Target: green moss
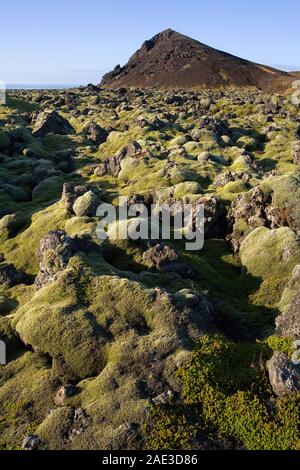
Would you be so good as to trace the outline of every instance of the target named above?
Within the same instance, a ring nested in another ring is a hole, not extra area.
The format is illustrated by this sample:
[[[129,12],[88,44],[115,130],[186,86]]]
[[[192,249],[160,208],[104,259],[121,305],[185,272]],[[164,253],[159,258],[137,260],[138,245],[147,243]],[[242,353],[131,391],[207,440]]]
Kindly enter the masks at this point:
[[[288,277],[272,276],[261,283],[259,290],[249,297],[254,305],[263,306],[271,308],[277,307],[280,301],[285,287],[289,279]]]
[[[291,174],[277,177],[273,177],[266,179],[263,185],[263,188],[266,193],[273,193],[273,202],[275,206],[283,210],[287,213],[289,220],[291,220],[294,227],[300,226],[300,210],[299,206],[300,188],[300,181],[298,175]]]
[[[264,374],[259,365],[262,356],[267,357],[268,352],[265,346],[260,344],[236,344],[220,336],[216,335],[212,336],[204,335],[199,341],[193,353],[189,368],[185,371],[181,371],[184,382],[184,391],[192,402],[197,400],[203,386],[208,384],[212,384],[216,390],[227,394],[231,394],[242,390],[246,391],[251,387],[255,386],[258,393],[264,384]]]
[[[38,264],[36,255],[40,240],[45,235],[52,230],[63,229],[67,216],[64,207],[62,203],[52,205],[48,208],[44,209],[42,207],[32,215],[30,226],[21,232],[15,237],[6,241],[2,246],[2,250],[5,256],[6,262],[13,262],[17,268],[31,275],[35,275],[38,271]]]
[[[293,347],[294,338],[279,337],[274,335],[272,336],[271,336],[267,339],[267,343],[270,348],[271,349],[276,352],[282,352],[286,354],[290,357],[291,357],[295,350]]]
[[[242,136],[237,140],[236,145],[241,148],[243,148],[248,151],[252,151],[257,150],[258,144],[256,140],[255,139],[248,136]]]
[[[32,197],[35,202],[49,202],[60,197],[62,192],[62,188],[64,183],[64,179],[58,176],[54,176],[45,180],[36,186],[33,191]]]
[[[274,411],[270,411],[267,405],[267,399],[269,393],[263,362],[271,355],[265,344],[235,344],[219,336],[203,336],[199,341],[194,351],[189,365],[180,371],[184,399],[184,403],[196,406],[199,416],[199,423],[214,441],[219,436],[235,439],[241,447],[250,450],[276,450],[299,449],[300,443],[300,435],[298,427],[299,413],[299,399],[289,398],[277,399]],[[160,443],[161,432],[159,427],[155,435]],[[163,432],[168,433],[167,426]],[[185,415],[182,411],[180,419]]]
[[[2,243],[8,239],[14,237],[18,232],[26,223],[26,216],[20,212],[17,212],[17,213],[4,216],[0,221],[0,242]]]
[[[63,150],[64,150],[75,147],[81,143],[81,139],[80,136],[76,135],[72,136],[71,135],[67,136],[54,134],[48,134],[47,136],[43,137],[42,141],[44,146],[48,152],[57,152]]]
[[[139,283],[113,276],[92,276],[92,270],[78,257],[74,257],[69,264],[69,269],[59,274],[57,281],[45,287],[36,293],[28,303],[20,307],[13,321],[17,331],[24,342],[35,346],[41,351],[48,354],[52,357],[62,356],[69,369],[76,376],[83,378],[99,373],[116,355],[123,354],[121,332],[135,330],[146,333],[159,328],[161,333],[167,332],[170,326],[167,320],[167,313],[170,306],[167,300],[160,303],[160,316],[152,301],[152,292]]]
[[[126,132],[121,132],[115,131],[110,133],[106,142],[106,143],[102,144],[100,151],[101,155],[112,155],[119,151],[123,147],[124,147],[134,140],[139,138],[140,129],[136,127]]]
[[[247,236],[243,242],[240,249],[240,253],[242,264],[246,267],[248,272],[253,276],[261,278],[265,280],[273,276],[280,276],[285,277],[291,274],[293,269],[300,261],[300,246],[296,237],[293,231],[286,227],[274,230],[263,227],[256,229]]]
[[[45,444],[46,448],[49,448],[53,450],[61,450],[61,441],[65,439],[70,428],[72,424],[74,412],[71,407],[62,407],[60,408],[54,409],[50,412],[42,423],[36,428],[36,433],[39,437]]]
[[[239,239],[249,234],[251,230],[246,219],[240,218],[238,218],[235,223],[233,227],[233,232],[237,237]]]
[[[4,132],[1,129],[0,132],[0,150],[4,150],[5,149],[9,146],[10,142],[9,136]]]
[[[95,216],[97,208],[99,204],[98,198],[94,192],[92,191],[88,191],[82,196],[76,199],[76,200],[73,206],[73,209],[75,213],[78,217],[82,217],[84,216],[91,217]]]
[[[7,447],[20,447],[25,436],[37,427],[38,423],[42,421],[43,417],[46,413],[48,408],[52,406],[52,395],[55,388],[55,378],[51,377],[51,373],[47,359],[40,354],[22,351],[19,356],[4,366],[0,366],[0,424],[1,440],[5,443]]]
[[[36,103],[32,103],[25,99],[20,98],[13,96],[10,94],[8,94],[7,99],[7,107],[13,109],[17,110],[19,112],[30,112],[35,111],[39,109],[39,105]]]
[[[22,285],[9,288],[0,287],[0,336],[8,346],[9,364],[0,368],[0,413],[4,418],[0,425],[2,448],[18,448],[26,434],[37,431],[45,441],[47,448],[134,448],[138,445],[166,449],[225,446],[228,441],[234,448],[276,449],[297,448],[299,439],[296,423],[298,416],[298,399],[276,399],[270,390],[264,365],[274,349],[290,353],[290,341],[271,337],[279,308],[284,312],[298,290],[297,277],[288,283],[293,267],[299,262],[298,241],[289,229],[261,230],[252,236],[246,219],[238,219],[233,231],[246,238],[240,257],[231,253],[225,240],[207,240],[201,252],[185,252],[182,242],[173,243],[183,260],[196,269],[195,279],[181,279],[171,274],[157,275],[146,271],[142,248],[126,242],[113,241],[100,245],[101,255],[77,253],[56,281],[37,292],[33,286]],[[72,123],[78,134],[70,136],[47,135],[44,139],[34,139],[22,113],[40,108],[34,101],[41,95],[39,91],[9,95],[8,107],[1,106],[0,157],[0,206],[16,213],[0,220],[0,251],[6,260],[33,277],[39,270],[36,254],[40,239],[51,230],[65,229],[69,235],[95,235],[96,219],[88,217],[69,217],[60,199],[63,182],[69,179],[79,184],[92,183],[103,189],[103,200],[117,202],[119,195],[148,194],[154,191],[165,201],[171,188],[175,190],[175,197],[197,199],[199,194],[218,195],[228,208],[233,198],[249,189],[240,180],[216,189],[212,183],[223,168],[211,162],[198,162],[196,156],[205,150],[224,157],[231,171],[247,171],[250,175],[249,187],[260,183],[266,194],[273,196],[275,205],[289,214],[296,231],[299,224],[299,181],[292,158],[291,146],[296,143],[297,111],[285,97],[274,98],[282,107],[282,114],[274,114],[271,131],[266,134],[265,104],[272,98],[241,91],[231,92],[219,100],[208,91],[195,90],[199,104],[215,119],[224,119],[228,122],[230,139],[217,139],[213,132],[201,130],[199,142],[188,142],[188,134],[200,124],[184,105],[165,105],[163,93],[144,91],[143,98],[134,90],[128,94],[128,109],[118,104],[120,97],[115,91],[103,89],[97,94],[102,103],[98,105],[94,96],[83,90],[71,90],[79,115],[73,116],[67,106],[57,104],[65,92],[49,92],[51,100],[41,105],[56,109]],[[154,371],[163,364],[162,381],[179,391],[174,368],[187,360],[189,339],[182,339],[182,327],[188,322],[190,331],[198,314],[191,319],[185,313],[180,328],[180,342],[176,333],[175,302],[186,304],[193,299],[176,292],[182,288],[204,291],[214,310],[216,326],[231,338],[204,336],[195,346],[191,361],[181,376],[181,391],[176,402],[144,412],[149,404],[140,380],[142,369],[135,373],[136,366],[158,352],[164,360],[150,361]],[[94,169],[105,159],[136,139],[146,152],[139,159],[125,158],[118,178],[95,176]],[[82,407],[92,418],[89,429],[71,442],[66,441],[73,408]],[[107,142],[98,148],[90,147],[82,130],[87,121],[95,122],[111,132]],[[78,384],[79,393],[67,400],[67,405],[48,414],[59,386],[69,382]],[[134,442],[125,434],[123,422],[142,423],[146,417],[145,441]],[[77,149],[73,175],[66,176],[69,149]],[[151,123],[156,115],[161,122],[159,129],[142,128],[137,124],[142,117]],[[260,171],[256,172],[241,153],[241,148],[247,149]],[[261,172],[275,170],[279,176],[261,180]],[[7,136],[17,144],[6,156]],[[61,161],[55,165],[48,156],[60,151]],[[34,159],[22,154],[24,146],[34,151]],[[168,122],[167,113],[175,117],[184,112],[176,122]],[[12,396],[17,396],[15,407],[9,408]],[[28,345],[39,353],[25,351],[24,342]],[[178,153],[178,145],[185,147],[187,154]],[[40,175],[47,180],[34,187]],[[15,188],[20,188],[26,193],[16,194]],[[171,298],[162,289],[175,294]],[[22,98],[30,95],[32,102]]]
[[[202,189],[198,182],[183,182],[185,183],[180,183],[175,186],[174,189],[174,198],[179,198],[193,194],[200,194],[202,191]]]
[[[239,181],[234,181],[229,183],[223,187],[221,188],[217,188],[217,194],[223,199],[221,200],[229,201],[233,201],[236,197],[237,194],[245,193],[248,189],[244,182],[237,180]]]
[[[8,313],[12,310],[14,309],[15,305],[13,301],[7,297],[3,295],[0,294],[0,315],[3,315]]]
[[[73,236],[83,234],[95,235],[97,222],[95,219],[91,219],[90,217],[73,217],[65,222],[65,230],[69,236]]]

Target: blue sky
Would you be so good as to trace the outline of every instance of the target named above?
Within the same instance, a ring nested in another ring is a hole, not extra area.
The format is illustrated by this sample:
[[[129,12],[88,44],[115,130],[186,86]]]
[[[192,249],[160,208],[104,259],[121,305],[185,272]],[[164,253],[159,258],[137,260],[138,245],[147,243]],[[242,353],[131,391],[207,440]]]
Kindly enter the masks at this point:
[[[1,17],[0,36],[0,79],[8,83],[62,83],[85,84],[89,82],[98,83],[102,74],[114,67],[117,63],[124,64],[144,40],[165,29],[172,28],[211,46],[251,60],[270,65],[300,68],[299,30],[300,0],[212,0],[208,1],[196,0],[97,0],[82,1],[74,0],[9,0],[1,3],[0,12]]]

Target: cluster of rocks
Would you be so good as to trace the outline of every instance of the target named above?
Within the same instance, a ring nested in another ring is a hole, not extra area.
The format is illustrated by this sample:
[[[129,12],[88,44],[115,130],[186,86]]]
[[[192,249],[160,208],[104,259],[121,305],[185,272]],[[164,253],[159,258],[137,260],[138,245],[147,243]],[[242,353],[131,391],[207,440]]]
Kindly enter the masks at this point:
[[[143,152],[142,148],[138,142],[133,141],[128,145],[121,149],[114,155],[106,158],[102,164],[98,166],[95,170],[95,174],[98,176],[103,176],[107,174],[111,175],[117,178],[121,170],[122,161],[127,158],[132,157],[130,158],[138,159],[145,156],[145,152]]]
[[[164,191],[162,195],[160,191],[153,192],[152,200],[154,204],[159,206],[166,204],[170,209],[171,216],[174,216],[178,209],[178,205],[189,204],[194,208],[196,217],[196,211],[199,205],[204,207],[204,234],[206,238],[223,238],[227,232],[226,208],[220,198],[218,197],[207,195],[197,195],[194,197],[186,196],[182,198],[176,198],[176,193],[174,193],[174,187],[172,187],[167,190],[167,195]]]
[[[264,191],[260,185],[258,185],[246,193],[240,195],[234,200],[228,213],[228,218],[229,222],[233,228],[233,232],[228,237],[235,253],[237,253],[242,242],[246,235],[253,230],[259,227],[267,227],[273,229],[284,227],[288,227],[297,232],[297,228],[291,211],[288,207],[277,207],[275,203],[273,193]],[[234,229],[235,222],[243,220],[247,226],[246,232]]]
[[[218,139],[222,136],[230,134],[229,133],[229,129],[228,122],[224,120],[220,119],[215,119],[217,118],[207,116],[203,116],[199,121],[198,125],[200,129],[204,129],[214,133]],[[194,132],[190,135],[192,135],[194,141],[198,139],[196,138],[195,140],[195,134]]]
[[[88,237],[84,238],[75,236],[74,238],[68,236],[65,231],[59,230],[55,231],[51,231],[41,239],[37,253],[37,257],[39,264],[39,271],[35,279],[35,286],[38,291],[46,285],[56,280],[57,274],[66,268],[71,257],[77,252],[81,251],[87,253],[98,251],[98,245]]]
[[[229,171],[227,172],[218,174],[214,180],[214,186],[222,188],[228,184],[236,181],[240,181],[244,183],[245,185],[249,185],[252,175],[248,172],[235,172]]]
[[[143,253],[143,259],[148,265],[150,270],[151,270],[163,273],[174,272],[178,274],[183,277],[195,277],[196,271],[190,266],[182,261],[176,250],[167,245],[163,243],[154,243]]]
[[[293,341],[294,348],[288,353],[286,352],[276,351],[268,362],[267,367],[269,375],[270,383],[275,394],[280,397],[282,396],[293,395],[300,392],[300,356],[299,352],[300,342],[300,265],[296,265],[290,280],[286,287],[282,297],[283,310],[281,315],[276,318],[276,334],[278,338],[285,339],[289,342]],[[287,305],[284,300],[287,299]]]
[[[66,444],[71,442],[77,437],[84,433],[87,428],[89,427],[91,420],[85,411],[81,408],[71,408],[71,406],[68,410],[68,428],[65,433],[63,437],[64,443]],[[23,440],[22,445],[22,449],[26,451],[33,451],[44,450],[48,449],[48,444],[46,440],[41,439],[38,434],[31,434],[26,436]],[[53,410],[49,412],[48,419],[53,412]]]
[[[102,192],[97,186],[89,184],[81,185],[77,185],[72,182],[68,183],[65,183],[63,187],[62,200],[69,215],[75,215],[79,217],[95,217],[98,207],[101,203]]]

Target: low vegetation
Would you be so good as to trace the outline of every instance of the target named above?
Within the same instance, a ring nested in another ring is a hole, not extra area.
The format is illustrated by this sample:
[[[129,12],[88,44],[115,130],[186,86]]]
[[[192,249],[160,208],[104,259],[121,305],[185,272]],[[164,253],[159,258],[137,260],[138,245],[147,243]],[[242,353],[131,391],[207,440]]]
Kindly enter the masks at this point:
[[[300,251],[299,236],[299,110],[288,95],[269,95],[244,89],[223,91],[195,90],[191,91],[117,90],[90,86],[66,91],[11,91],[6,105],[0,108],[0,338],[7,346],[7,365],[0,365],[0,449],[126,449],[131,448],[176,449],[300,449],[299,421],[300,373],[293,364],[294,342],[297,336]],[[120,195],[147,204],[180,201],[205,204],[206,240],[202,251],[186,251],[183,242],[178,240],[137,242],[109,239],[101,243],[96,234],[96,209],[100,201],[117,204]]]

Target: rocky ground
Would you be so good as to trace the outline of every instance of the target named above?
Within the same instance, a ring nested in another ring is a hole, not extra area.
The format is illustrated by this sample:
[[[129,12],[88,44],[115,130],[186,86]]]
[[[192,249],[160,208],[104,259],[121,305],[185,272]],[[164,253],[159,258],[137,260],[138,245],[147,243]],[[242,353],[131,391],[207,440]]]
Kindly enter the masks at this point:
[[[8,362],[0,367],[0,444],[3,449],[129,449],[144,448],[177,449],[299,449],[300,368],[292,362],[293,341],[300,338],[299,294],[300,290],[300,124],[299,107],[291,97],[248,91],[172,91],[111,90],[90,86],[78,89],[61,91],[11,91],[6,106],[0,106],[0,339],[6,343]],[[129,196],[129,202],[160,203],[179,201],[205,204],[205,249],[188,253],[180,241],[135,243],[111,239],[101,244],[96,235],[96,209],[101,201],[117,204],[120,195]]]

